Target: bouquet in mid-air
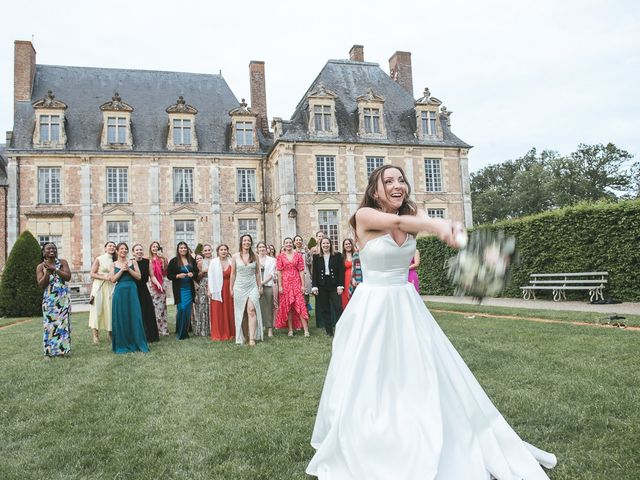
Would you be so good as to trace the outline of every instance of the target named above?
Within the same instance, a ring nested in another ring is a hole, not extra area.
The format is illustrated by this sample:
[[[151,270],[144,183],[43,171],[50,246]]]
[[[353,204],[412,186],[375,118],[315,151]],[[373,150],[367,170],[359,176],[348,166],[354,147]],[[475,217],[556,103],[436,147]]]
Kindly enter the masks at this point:
[[[481,302],[484,297],[496,296],[502,291],[508,280],[511,267],[515,257],[515,237],[507,237],[502,231],[477,230],[471,233],[470,237],[458,240],[458,244],[461,248],[456,256],[448,260],[448,275],[455,287],[455,295],[470,296]]]

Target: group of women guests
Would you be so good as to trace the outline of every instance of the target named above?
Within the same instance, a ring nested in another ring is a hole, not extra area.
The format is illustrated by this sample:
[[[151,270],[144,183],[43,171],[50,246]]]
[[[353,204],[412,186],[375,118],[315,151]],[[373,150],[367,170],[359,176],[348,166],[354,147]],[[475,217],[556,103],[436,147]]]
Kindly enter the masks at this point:
[[[272,337],[275,329],[287,329],[289,337],[301,329],[309,337],[310,294],[315,296],[317,327],[325,329],[327,335],[333,336],[336,324],[355,289],[362,279],[357,250],[353,241],[348,238],[343,241],[342,252],[334,251],[332,243],[320,230],[316,235],[316,245],[309,250],[300,235],[285,239],[278,254],[274,246],[259,241],[255,249],[251,235],[242,235],[237,253],[232,254],[226,244],[219,245],[214,252],[211,245],[205,244],[201,253],[194,255],[184,241],[177,244],[175,257],[168,261],[159,242],[152,242],[145,258],[145,248],[140,244],[135,244],[130,252],[127,243],[106,242],[104,253],[96,258],[91,269],[92,284],[89,321],[94,344],[99,344],[101,332],[107,335],[115,354],[136,351],[148,352],[148,344],[169,335],[167,311],[167,288],[170,281],[176,308],[176,337],[181,340],[189,337],[189,333],[219,341],[234,340],[239,344],[255,345],[263,336]],[[67,261],[58,259],[56,245],[49,243],[42,248],[43,262],[37,267],[38,284],[45,290],[43,298],[45,356],[64,355],[70,350],[70,329],[69,322],[70,302],[67,284],[71,275]],[[410,282],[414,274],[419,260],[416,256],[410,267]]]

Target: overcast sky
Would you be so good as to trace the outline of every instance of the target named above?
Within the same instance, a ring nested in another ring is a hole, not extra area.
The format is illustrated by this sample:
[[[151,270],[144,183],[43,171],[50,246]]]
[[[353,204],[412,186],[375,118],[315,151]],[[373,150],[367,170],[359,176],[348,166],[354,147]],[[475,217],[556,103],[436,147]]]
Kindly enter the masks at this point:
[[[452,111],[452,130],[473,147],[470,156],[471,171],[520,156],[533,147],[569,153],[580,143],[613,143],[639,157],[640,141],[640,1],[608,1],[388,0],[307,2],[303,0],[285,1],[244,0],[239,2],[143,0],[96,2],[83,0],[29,1],[3,3],[3,25],[0,31],[0,127],[3,132],[12,128],[13,69],[13,41],[33,39],[39,64],[221,73],[237,97],[249,99],[248,64],[250,60],[266,61],[267,103],[269,117],[290,118],[296,104],[329,58],[347,58],[352,44],[364,44],[365,60],[376,62],[388,73],[388,58],[397,50],[412,51],[414,95],[419,98],[425,86]]]

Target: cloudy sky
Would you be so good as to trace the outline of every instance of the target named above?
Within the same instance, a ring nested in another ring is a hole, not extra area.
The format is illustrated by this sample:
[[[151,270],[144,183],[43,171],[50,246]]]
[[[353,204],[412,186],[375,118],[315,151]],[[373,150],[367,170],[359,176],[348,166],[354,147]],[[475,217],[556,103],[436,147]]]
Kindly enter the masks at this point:
[[[418,98],[426,85],[453,112],[452,127],[456,134],[474,147],[470,155],[471,171],[520,156],[533,147],[569,153],[580,143],[614,143],[639,157],[640,144],[640,2],[633,0],[590,1],[416,0],[325,1],[321,2],[245,0],[240,2],[141,0],[98,2],[79,0],[9,2],[3,6],[3,27],[0,31],[0,130],[12,129],[13,40],[33,40],[39,64],[164,70],[222,74],[238,98],[249,97],[248,64],[251,59],[266,61],[268,115],[289,118],[293,109],[328,58],[347,58],[352,44],[364,44],[365,60],[376,62],[388,72],[388,58],[397,50],[412,51],[414,94]]]

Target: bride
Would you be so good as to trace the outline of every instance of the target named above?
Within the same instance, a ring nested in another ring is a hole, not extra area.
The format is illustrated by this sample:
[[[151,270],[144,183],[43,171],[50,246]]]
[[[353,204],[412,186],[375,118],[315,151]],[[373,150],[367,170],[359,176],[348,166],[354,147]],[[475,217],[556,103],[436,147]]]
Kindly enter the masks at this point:
[[[430,218],[409,199],[410,189],[400,168],[385,164],[373,172],[360,207],[350,222],[356,233],[364,279],[357,289],[337,325],[331,359],[319,406],[311,442],[316,451],[306,471],[322,480],[490,480],[540,480],[548,478],[541,466],[552,468],[556,463],[555,456],[522,441],[497,410],[427,309],[412,285],[407,280],[408,266],[416,248],[415,236],[419,232],[431,232],[455,248],[456,236],[464,232],[461,224]]]

